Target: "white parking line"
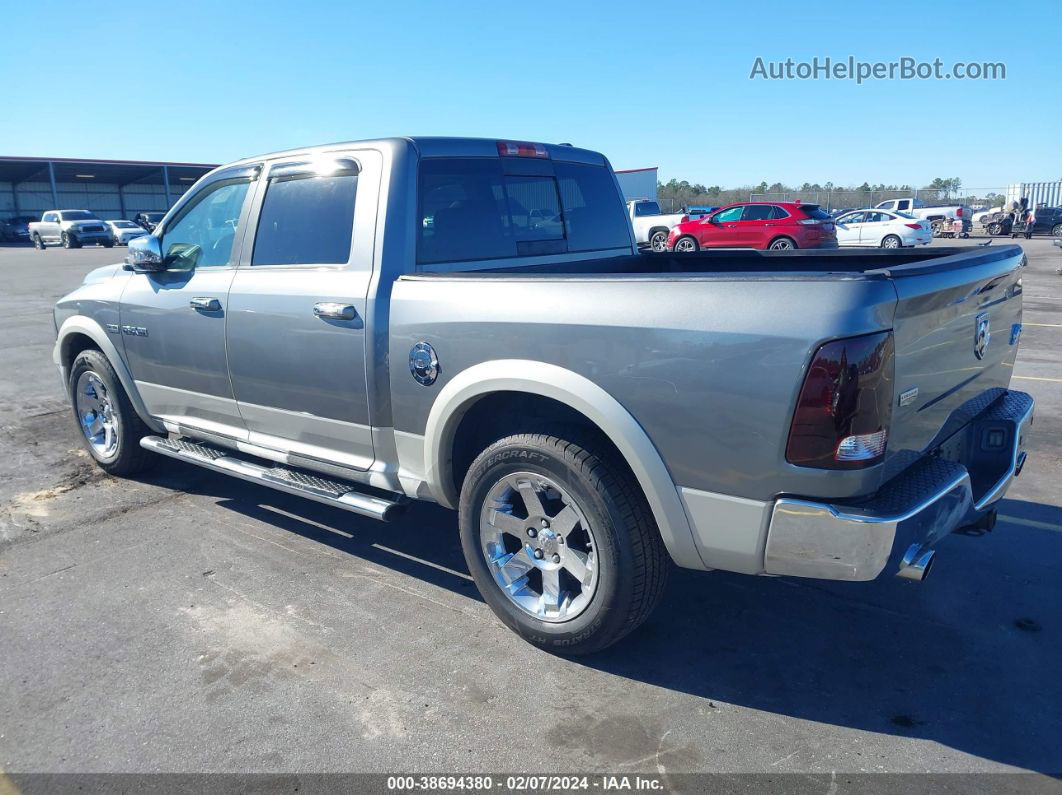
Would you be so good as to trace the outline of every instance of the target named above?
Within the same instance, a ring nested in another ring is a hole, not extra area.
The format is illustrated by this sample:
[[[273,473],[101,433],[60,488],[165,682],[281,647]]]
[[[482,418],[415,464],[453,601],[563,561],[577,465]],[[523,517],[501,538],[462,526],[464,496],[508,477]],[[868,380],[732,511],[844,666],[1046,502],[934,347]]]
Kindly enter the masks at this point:
[[[1020,518],[1005,514],[999,514],[999,518],[1005,521],[1027,526],[1059,532],[1062,532],[1062,526],[1046,522],[1035,520]]]
[[[1023,326],[1039,327],[1043,327],[1062,328],[1062,324],[1033,323],[1024,323]]]
[[[1062,383],[1062,378],[1037,377],[1025,376],[1016,376],[1011,376],[1015,379],[1030,380],[1052,382]]]

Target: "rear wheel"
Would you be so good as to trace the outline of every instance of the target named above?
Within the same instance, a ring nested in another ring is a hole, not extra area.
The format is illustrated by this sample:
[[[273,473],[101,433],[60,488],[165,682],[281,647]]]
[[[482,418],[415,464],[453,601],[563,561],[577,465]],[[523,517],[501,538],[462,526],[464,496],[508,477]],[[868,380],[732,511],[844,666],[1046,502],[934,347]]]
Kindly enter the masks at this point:
[[[1002,225],[999,223],[991,223],[988,228],[988,233],[993,236],[999,236],[1002,232]]]
[[[641,624],[660,600],[671,563],[643,494],[623,463],[593,440],[572,441],[542,433],[525,433],[502,438],[483,451],[473,463],[463,483],[459,509],[461,541],[469,569],[483,597],[502,622],[530,643],[549,651],[564,654],[592,653],[613,644]]]
[[[772,240],[768,247],[769,250],[793,250],[797,248],[796,242],[786,236]]]
[[[87,450],[101,468],[110,474],[123,476],[133,474],[145,468],[150,460],[150,453],[139,445],[140,439],[150,432],[133,408],[115,372],[104,354],[97,350],[89,349],[77,355],[72,365],[68,386],[74,415]]]
[[[902,241],[897,235],[888,235],[883,240],[880,247],[887,249],[897,249],[902,247]]]
[[[655,230],[650,236],[649,240],[650,248],[655,252],[665,252],[668,235],[668,230]]]
[[[696,239],[690,236],[683,236],[677,240],[674,247],[674,251],[686,253],[697,252],[699,249],[699,244]]]
[[[1059,237],[1062,237],[1062,223],[1055,225],[1052,229],[1052,235]]]

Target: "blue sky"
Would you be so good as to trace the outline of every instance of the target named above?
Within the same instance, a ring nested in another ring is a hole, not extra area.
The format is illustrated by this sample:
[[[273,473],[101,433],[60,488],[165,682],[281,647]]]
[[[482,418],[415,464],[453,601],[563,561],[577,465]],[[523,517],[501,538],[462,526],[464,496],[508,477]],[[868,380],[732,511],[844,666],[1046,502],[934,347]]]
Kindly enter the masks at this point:
[[[726,187],[767,182],[906,183],[921,186],[937,176],[960,176],[968,188],[999,188],[1012,181],[1062,179],[1062,103],[1057,102],[1061,27],[1058,2],[852,3],[797,1],[772,3],[524,2],[239,2],[196,0],[155,4],[18,3],[4,9],[0,69],[7,89],[0,114],[0,154],[216,162],[299,145],[391,135],[470,135],[572,143],[605,152],[617,169],[659,165],[661,179],[676,178]],[[768,81],[748,79],[756,56],[771,60],[849,57],[867,61],[893,61],[907,55],[921,61],[1004,61],[1006,81]],[[1005,7],[1024,16],[989,23]],[[143,95],[122,103],[123,89]]]

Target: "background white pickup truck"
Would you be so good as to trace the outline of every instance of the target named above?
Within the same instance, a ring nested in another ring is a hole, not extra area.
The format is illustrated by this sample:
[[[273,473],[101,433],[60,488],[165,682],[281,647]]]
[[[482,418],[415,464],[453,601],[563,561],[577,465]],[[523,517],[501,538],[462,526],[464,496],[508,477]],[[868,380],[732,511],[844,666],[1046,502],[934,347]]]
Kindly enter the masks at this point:
[[[963,205],[949,205],[927,206],[920,200],[916,198],[903,198],[884,201],[876,205],[874,209],[882,209],[905,213],[915,218],[928,220],[931,224],[935,236],[939,234],[943,223],[958,220],[969,222],[973,214],[970,208]]]
[[[684,213],[662,214],[658,202],[645,199],[627,201],[628,214],[632,223],[638,247],[648,247],[655,251],[661,252],[666,251],[667,236],[672,226],[689,219]]]
[[[65,248],[79,248],[85,244],[99,244],[109,248],[114,245],[112,232],[106,223],[88,210],[55,210],[43,212],[41,221],[28,224],[30,239],[39,250],[50,244],[60,244]]]

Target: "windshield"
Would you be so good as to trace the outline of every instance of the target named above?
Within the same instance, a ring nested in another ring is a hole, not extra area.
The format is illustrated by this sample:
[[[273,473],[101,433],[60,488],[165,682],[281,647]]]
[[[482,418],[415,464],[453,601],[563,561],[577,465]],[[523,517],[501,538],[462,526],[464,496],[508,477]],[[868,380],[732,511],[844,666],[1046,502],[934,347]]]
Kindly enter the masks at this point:
[[[86,211],[62,211],[62,218],[64,221],[83,220],[101,220],[92,214]]]
[[[120,220],[118,221],[112,221],[111,224],[118,228],[131,228],[140,229],[137,225],[129,221]]]

